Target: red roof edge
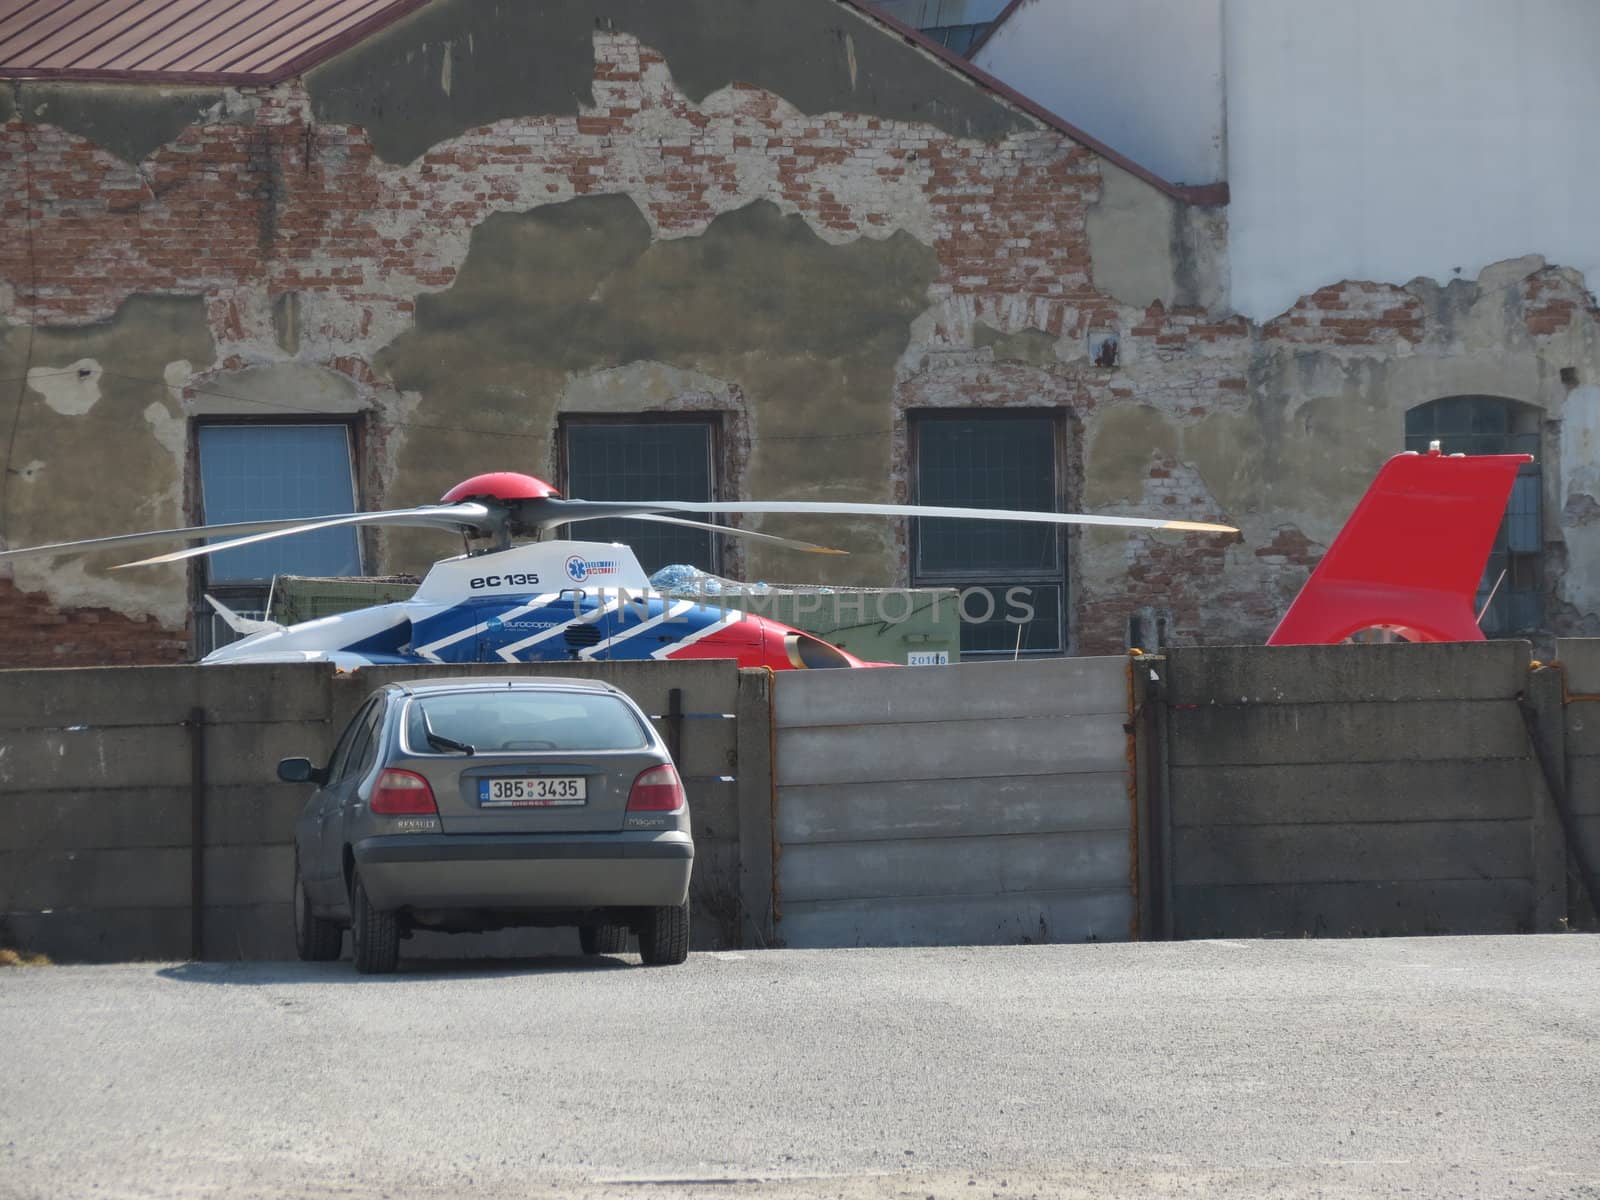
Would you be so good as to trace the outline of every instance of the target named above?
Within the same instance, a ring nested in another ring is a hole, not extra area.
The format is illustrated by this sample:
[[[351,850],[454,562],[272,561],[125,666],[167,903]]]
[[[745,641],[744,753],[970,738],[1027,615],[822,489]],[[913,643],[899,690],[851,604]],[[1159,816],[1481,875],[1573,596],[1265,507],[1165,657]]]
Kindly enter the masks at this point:
[[[0,79],[81,82],[215,86],[259,87],[268,85],[263,75],[227,72],[196,72],[149,70],[62,68],[10,68],[0,64]]]
[[[401,1],[377,12],[325,42],[315,46],[301,55],[292,59],[271,77],[271,82],[275,84],[300,74],[345,51],[372,35],[432,2],[432,0],[399,0]]]
[[[999,29],[1021,6],[1026,0],[1010,0],[1005,7],[974,42],[968,48],[964,57],[971,60]]]
[[[1204,185],[1178,185],[1164,179],[1028,98],[918,31],[877,8],[870,0],[838,0],[903,37],[986,89],[1174,199],[1198,206],[1228,205],[1230,197],[1227,181]],[[1014,0],[1000,19],[1004,19],[1022,0]]]

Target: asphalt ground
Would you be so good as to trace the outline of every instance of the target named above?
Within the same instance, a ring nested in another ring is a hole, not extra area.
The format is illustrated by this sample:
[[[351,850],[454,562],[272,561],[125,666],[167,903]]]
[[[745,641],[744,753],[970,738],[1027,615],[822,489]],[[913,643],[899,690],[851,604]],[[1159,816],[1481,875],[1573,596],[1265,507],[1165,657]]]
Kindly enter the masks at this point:
[[[694,954],[682,968],[642,969],[634,957],[405,964],[394,978],[358,978],[349,963],[9,968],[0,972],[0,1196],[7,1197],[760,1197],[1400,1197],[1600,1197],[1600,937],[1570,936],[1232,942]]]

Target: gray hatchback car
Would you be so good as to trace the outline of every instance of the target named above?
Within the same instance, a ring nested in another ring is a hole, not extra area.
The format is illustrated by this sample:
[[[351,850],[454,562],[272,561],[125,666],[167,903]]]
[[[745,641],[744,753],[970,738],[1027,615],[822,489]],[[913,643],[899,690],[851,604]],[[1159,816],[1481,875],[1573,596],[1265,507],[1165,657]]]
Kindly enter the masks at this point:
[[[448,678],[386,685],[372,694],[344,730],[326,768],[299,757],[278,764],[281,780],[318,785],[295,827],[294,915],[297,950],[304,960],[335,960],[348,926],[358,972],[383,973],[396,969],[399,941],[413,930],[482,931],[520,925],[577,925],[585,953],[621,953],[635,932],[644,964],[680,964],[687,956],[689,933],[688,889],[694,853],[686,795],[666,748],[643,712],[626,694],[604,683],[562,678]]]

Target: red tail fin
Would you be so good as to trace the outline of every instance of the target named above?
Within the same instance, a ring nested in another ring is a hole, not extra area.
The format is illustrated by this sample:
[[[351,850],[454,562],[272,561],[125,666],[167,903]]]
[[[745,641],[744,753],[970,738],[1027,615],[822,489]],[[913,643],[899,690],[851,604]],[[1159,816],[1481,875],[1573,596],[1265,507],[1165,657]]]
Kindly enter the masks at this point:
[[[1367,627],[1385,627],[1412,641],[1483,641],[1474,610],[1477,589],[1519,467],[1532,459],[1529,455],[1448,456],[1432,452],[1399,454],[1387,461],[1268,641],[1269,645],[1334,644]]]

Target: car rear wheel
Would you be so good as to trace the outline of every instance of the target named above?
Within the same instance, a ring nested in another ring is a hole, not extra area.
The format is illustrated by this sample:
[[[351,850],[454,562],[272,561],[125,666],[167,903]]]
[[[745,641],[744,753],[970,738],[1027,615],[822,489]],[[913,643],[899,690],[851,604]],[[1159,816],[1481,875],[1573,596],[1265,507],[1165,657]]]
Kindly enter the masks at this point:
[[[630,929],[626,925],[612,923],[583,924],[579,928],[580,943],[584,955],[619,954],[626,952]]]
[[[331,961],[338,958],[342,947],[343,933],[337,923],[313,915],[302,876],[297,851],[295,857],[293,904],[296,948],[299,958],[304,961]]]
[[[639,948],[642,961],[646,966],[672,965],[681,964],[687,959],[690,923],[688,904],[683,905],[658,907],[649,910],[639,932]]]
[[[356,969],[362,974],[382,974],[395,972],[398,960],[399,928],[396,913],[376,910],[369,900],[359,870],[354,870],[351,884],[352,946]]]

